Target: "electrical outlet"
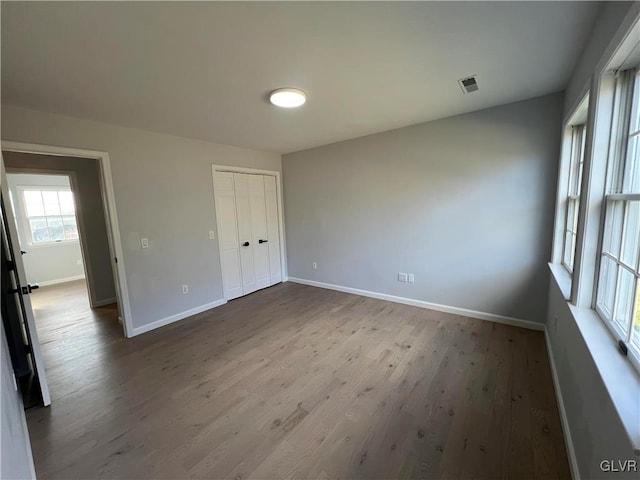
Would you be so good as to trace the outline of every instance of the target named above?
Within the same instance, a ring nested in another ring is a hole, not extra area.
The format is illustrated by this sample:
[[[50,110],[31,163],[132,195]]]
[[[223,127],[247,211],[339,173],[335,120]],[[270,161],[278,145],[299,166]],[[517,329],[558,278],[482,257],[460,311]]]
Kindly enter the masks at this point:
[[[398,281],[401,282],[405,283],[408,281],[408,277],[407,273],[398,272]]]
[[[81,259],[77,259],[77,265],[82,265],[82,261]]]
[[[147,248],[149,247],[149,243],[148,238],[141,238],[141,248]]]
[[[214,240],[215,238],[215,231],[211,230],[209,232],[209,238],[210,240]]]
[[[317,262],[315,261],[313,262],[312,263],[312,268],[315,270],[317,270]]]
[[[186,285],[182,285],[182,293],[184,294],[188,294],[189,292],[188,285],[184,284]]]
[[[410,273],[408,275],[408,281],[409,283],[413,283],[415,282],[415,278],[414,274]]]

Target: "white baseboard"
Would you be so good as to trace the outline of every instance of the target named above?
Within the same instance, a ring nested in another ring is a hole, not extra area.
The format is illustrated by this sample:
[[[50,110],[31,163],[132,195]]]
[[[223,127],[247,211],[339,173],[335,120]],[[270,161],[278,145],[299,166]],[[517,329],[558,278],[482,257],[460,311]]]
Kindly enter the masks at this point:
[[[58,284],[65,283],[82,279],[84,279],[86,275],[82,274],[80,275],[79,275],[68,277],[53,280],[41,282],[37,282],[39,286],[43,287]]]
[[[576,456],[570,429],[562,395],[559,379],[547,329],[545,328],[544,333],[554,387],[555,395],[559,410],[561,423],[563,431],[570,468],[573,480],[580,480],[580,475]]]
[[[442,312],[474,318],[540,331],[544,331],[544,325],[536,322],[488,313],[461,308],[437,304],[419,300],[363,290],[320,282],[293,277],[289,277],[288,281],[301,284],[349,293],[388,301]]]
[[[100,307],[118,302],[116,297],[106,299],[91,303],[93,308]]]
[[[220,299],[220,300],[199,306],[161,319],[138,327],[134,327],[130,337],[133,337],[150,331],[164,326],[203,312],[225,304],[228,302],[224,299]]]

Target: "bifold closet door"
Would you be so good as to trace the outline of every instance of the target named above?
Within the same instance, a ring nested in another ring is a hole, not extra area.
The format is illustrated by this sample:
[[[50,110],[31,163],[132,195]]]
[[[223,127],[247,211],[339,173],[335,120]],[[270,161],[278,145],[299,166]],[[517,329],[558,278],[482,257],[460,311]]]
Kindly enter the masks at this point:
[[[281,261],[280,250],[280,241],[277,194],[276,178],[272,176],[263,176],[264,180],[265,200],[267,229],[269,264],[270,268],[270,286],[282,281]]]
[[[225,299],[229,300],[281,282],[282,278],[278,205],[276,178],[272,176],[225,172],[214,172],[214,191],[218,221],[220,249]]]
[[[265,192],[265,176],[259,175],[248,175],[249,193],[251,217],[252,241],[256,288],[259,289],[267,287],[271,285],[269,250],[269,242],[271,241],[267,231],[267,218]]]
[[[259,288],[256,282],[256,271],[254,261],[254,249],[255,243],[253,239],[252,225],[250,188],[252,175],[233,173],[236,198],[236,204],[238,235],[240,255],[240,269],[241,273],[243,294],[251,293]]]
[[[240,253],[239,249],[234,174],[225,172],[217,172],[214,176],[214,187],[216,207],[216,211],[218,218],[218,239],[219,243],[223,276],[223,287],[225,298],[229,300],[243,295],[243,289],[240,264]]]

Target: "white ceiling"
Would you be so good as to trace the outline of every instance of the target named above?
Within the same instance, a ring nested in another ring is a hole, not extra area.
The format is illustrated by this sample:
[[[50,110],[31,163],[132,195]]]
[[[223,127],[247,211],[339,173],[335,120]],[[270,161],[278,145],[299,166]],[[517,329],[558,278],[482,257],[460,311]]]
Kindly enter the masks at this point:
[[[233,145],[285,153],[563,90],[601,7],[600,2],[474,2],[240,3],[154,3],[150,2],[122,3],[14,3],[2,2],[2,102],[47,111]],[[292,85],[308,91],[308,103],[298,110],[283,110],[270,106],[266,98],[270,89]],[[481,91],[464,96],[455,81],[476,73]]]

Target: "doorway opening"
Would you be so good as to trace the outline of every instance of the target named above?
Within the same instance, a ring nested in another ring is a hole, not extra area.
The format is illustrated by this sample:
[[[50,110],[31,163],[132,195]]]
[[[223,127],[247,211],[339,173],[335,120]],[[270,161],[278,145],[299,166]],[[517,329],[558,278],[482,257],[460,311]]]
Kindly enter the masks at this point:
[[[4,228],[12,282],[11,299],[19,311],[14,320],[17,332],[24,335],[15,335],[16,351],[33,352],[30,371],[32,391],[39,390],[37,405],[49,405],[52,397],[70,394],[74,382],[53,382],[50,396],[47,378],[59,379],[79,376],[92,360],[99,360],[97,352],[116,339],[127,335],[130,320],[128,299],[122,266],[117,267],[117,254],[121,249],[107,154],[102,152],[81,151],[73,149],[3,142],[2,155],[3,184],[2,189]],[[13,369],[17,375],[18,354]],[[3,307],[3,324],[7,321]],[[22,388],[23,398],[29,392]]]

